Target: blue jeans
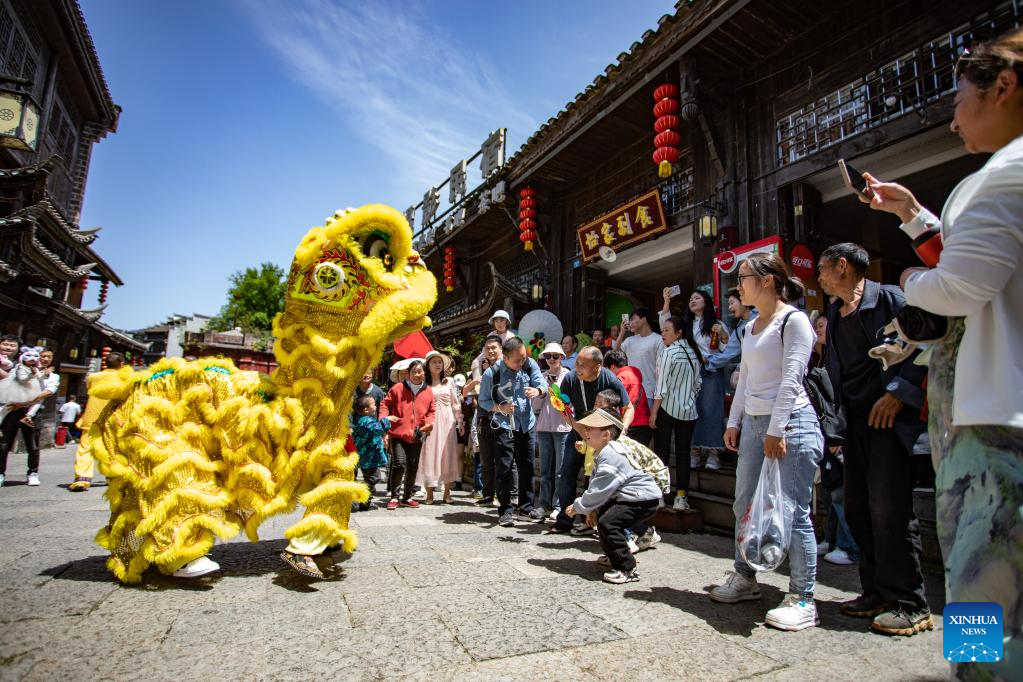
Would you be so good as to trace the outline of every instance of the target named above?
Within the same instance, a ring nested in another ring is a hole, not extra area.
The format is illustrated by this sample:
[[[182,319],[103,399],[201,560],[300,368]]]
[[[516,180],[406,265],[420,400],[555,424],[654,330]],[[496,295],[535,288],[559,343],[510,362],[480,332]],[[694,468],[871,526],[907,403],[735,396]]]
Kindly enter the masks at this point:
[[[723,434],[725,429],[724,410],[724,402],[726,378],[724,370],[709,371],[705,367],[701,370],[702,386],[696,402],[698,417],[692,439],[691,447],[723,448]]]
[[[573,518],[568,516],[564,511],[575,501],[577,489],[577,478],[584,464],[584,456],[575,449],[575,442],[579,440],[578,434],[574,430],[569,433],[564,446],[562,461],[556,487],[558,501],[560,508],[555,524],[558,528],[565,529],[571,528],[573,524]]]
[[[842,487],[839,487],[834,490],[830,491],[831,503],[831,511],[836,519],[837,523],[837,533],[835,545],[838,548],[846,552],[850,559],[857,562],[859,561],[859,548],[854,539],[845,518],[844,503],[844,491]]]
[[[474,477],[473,490],[482,493],[483,488],[482,467],[479,450],[474,453]]]
[[[814,593],[817,560],[815,536],[810,516],[813,485],[818,465],[823,456],[823,437],[811,405],[793,411],[785,431],[786,456],[781,460],[781,481],[786,495],[794,504],[791,539],[788,554],[790,573],[789,592],[811,599]],[[736,521],[736,537],[740,518],[744,515],[756,489],[764,459],[764,441],[772,415],[755,416],[746,414],[743,418],[738,454],[735,501],[733,505]],[[756,571],[742,559],[736,543],[734,567],[736,571],[748,578],[754,578]]]
[[[559,472],[562,464],[564,448],[569,432],[557,432],[537,431],[537,444],[539,452],[540,470],[540,490],[537,506],[542,507],[547,511],[554,510],[560,511],[561,506],[555,495]]]

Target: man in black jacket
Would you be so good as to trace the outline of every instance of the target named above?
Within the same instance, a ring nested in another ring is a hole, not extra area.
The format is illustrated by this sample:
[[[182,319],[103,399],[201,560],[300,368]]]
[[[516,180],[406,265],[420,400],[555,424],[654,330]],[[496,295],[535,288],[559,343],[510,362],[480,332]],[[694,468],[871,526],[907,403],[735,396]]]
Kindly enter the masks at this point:
[[[923,405],[926,368],[913,364],[914,355],[884,371],[880,362],[869,357],[868,351],[882,342],[879,333],[907,303],[899,287],[879,284],[864,277],[869,261],[868,253],[857,244],[843,243],[827,248],[820,257],[819,280],[823,291],[836,298],[827,310],[828,324],[826,366],[838,396],[847,411],[848,431],[845,453],[845,509],[847,523],[861,551],[859,571],[863,595],[841,606],[842,613],[857,617],[873,617],[872,628],[889,634],[911,635],[934,627],[925,597],[920,560],[921,548],[918,523],[913,510],[914,473],[911,458],[913,445],[926,427],[920,412]]]

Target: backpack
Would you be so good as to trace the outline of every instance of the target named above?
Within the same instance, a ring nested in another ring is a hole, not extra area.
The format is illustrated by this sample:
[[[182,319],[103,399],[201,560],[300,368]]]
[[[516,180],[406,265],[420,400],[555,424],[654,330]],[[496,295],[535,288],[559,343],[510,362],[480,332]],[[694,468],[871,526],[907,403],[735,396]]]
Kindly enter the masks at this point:
[[[664,494],[669,493],[671,488],[669,469],[654,451],[640,443],[626,436],[620,436],[616,442],[623,447],[616,450],[626,458],[632,466],[652,476]]]
[[[830,377],[825,368],[815,367],[806,371],[803,378],[803,387],[816,414],[827,446],[845,445],[847,424],[844,406],[837,402],[835,392]],[[783,342],[785,326],[790,316],[798,311],[791,311],[783,318],[780,329],[780,335]]]

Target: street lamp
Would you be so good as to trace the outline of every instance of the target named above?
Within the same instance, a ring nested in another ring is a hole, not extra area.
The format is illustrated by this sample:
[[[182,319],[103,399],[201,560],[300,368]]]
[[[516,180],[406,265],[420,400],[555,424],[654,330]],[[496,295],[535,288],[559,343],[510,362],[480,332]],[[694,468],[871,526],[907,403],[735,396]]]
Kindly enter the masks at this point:
[[[1,79],[0,84],[0,146],[26,151],[36,151],[38,143],[40,111],[38,106],[29,94],[11,88],[9,84],[30,85],[30,82],[19,79]]]
[[[718,220],[716,214],[709,212],[701,217],[699,223],[699,229],[701,241],[706,245],[712,244],[718,238]]]
[[[532,282],[530,290],[531,299],[534,304],[540,303],[544,297],[544,288],[541,280],[538,278]]]

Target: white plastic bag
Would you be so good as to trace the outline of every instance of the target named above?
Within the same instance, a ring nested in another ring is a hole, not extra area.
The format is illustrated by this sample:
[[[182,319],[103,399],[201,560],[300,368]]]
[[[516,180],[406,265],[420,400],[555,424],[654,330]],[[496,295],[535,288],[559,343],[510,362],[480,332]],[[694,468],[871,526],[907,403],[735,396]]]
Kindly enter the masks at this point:
[[[750,567],[758,571],[773,571],[784,561],[790,542],[794,506],[783,492],[780,473],[780,460],[765,457],[756,490],[746,511],[740,522],[737,541],[741,556]]]

